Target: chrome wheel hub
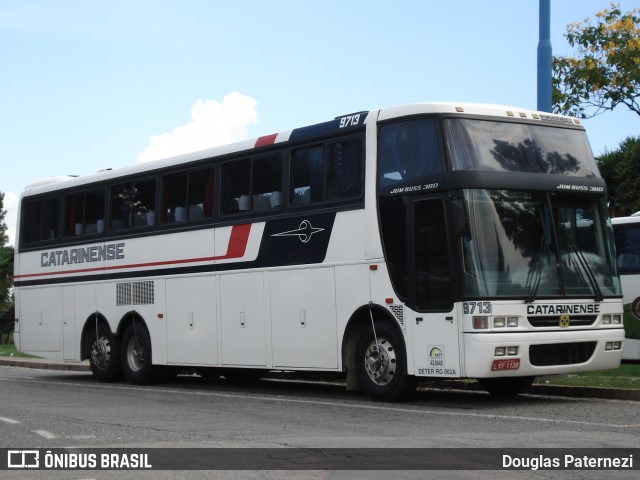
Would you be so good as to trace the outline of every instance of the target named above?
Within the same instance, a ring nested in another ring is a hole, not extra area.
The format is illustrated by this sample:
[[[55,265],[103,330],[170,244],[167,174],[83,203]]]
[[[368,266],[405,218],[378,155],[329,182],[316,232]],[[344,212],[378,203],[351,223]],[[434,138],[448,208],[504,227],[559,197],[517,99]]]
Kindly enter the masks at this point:
[[[109,341],[106,337],[102,337],[93,342],[91,346],[90,357],[92,364],[98,367],[103,369],[110,363],[111,357],[111,349]]]
[[[396,366],[396,356],[394,347],[385,338],[378,338],[377,346],[374,339],[369,345],[365,353],[364,363],[365,369],[370,379],[375,383],[379,385],[385,385],[392,381],[395,374]]]

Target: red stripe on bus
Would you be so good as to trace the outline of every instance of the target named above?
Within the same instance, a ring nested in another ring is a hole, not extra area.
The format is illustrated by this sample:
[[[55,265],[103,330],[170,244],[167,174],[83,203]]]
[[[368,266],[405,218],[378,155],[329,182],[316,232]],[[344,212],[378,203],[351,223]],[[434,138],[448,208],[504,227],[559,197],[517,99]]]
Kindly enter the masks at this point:
[[[260,137],[256,140],[254,147],[255,148],[272,145],[275,143],[276,137],[279,135],[276,133],[277,134],[273,134]]]
[[[226,255],[213,258],[217,260],[239,258],[243,257],[245,253],[251,228],[251,224],[233,225],[231,232]]]
[[[42,273],[16,275],[13,279],[20,279],[33,277],[50,276],[66,274],[87,273],[91,272],[150,267],[213,261],[240,258],[245,254],[251,228],[251,224],[233,225],[231,232],[229,242],[227,248],[227,252],[223,255],[210,257],[192,258],[176,260],[171,260],[115,266],[107,266],[70,270],[66,270]]]

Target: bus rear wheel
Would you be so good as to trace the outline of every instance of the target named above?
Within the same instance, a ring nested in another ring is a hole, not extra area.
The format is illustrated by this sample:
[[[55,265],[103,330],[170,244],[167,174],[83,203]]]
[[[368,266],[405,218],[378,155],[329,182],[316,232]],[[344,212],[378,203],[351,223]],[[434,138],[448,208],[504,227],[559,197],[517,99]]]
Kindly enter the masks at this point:
[[[417,383],[415,377],[407,375],[407,366],[406,353],[403,340],[397,330],[387,323],[382,321],[375,321],[375,336],[373,329],[369,327],[364,329],[358,339],[356,347],[356,369],[359,382],[365,393],[376,400],[391,401],[405,400],[416,387]]]
[[[116,336],[113,334],[108,326],[104,324],[99,324],[97,331],[97,336],[90,346],[89,353],[91,372],[96,379],[103,382],[111,382],[121,379],[122,375],[121,363],[119,359],[120,355],[119,347]]]
[[[478,383],[488,392],[492,395],[497,396],[513,396],[525,393],[529,390],[535,379],[534,375],[526,377],[487,378],[477,379]]]
[[[137,384],[148,384],[153,383],[158,380],[161,372],[158,367],[152,366],[152,352],[151,339],[148,331],[144,324],[139,323],[133,323],[126,329],[122,339],[121,357],[122,361],[122,369],[125,377],[130,383]]]

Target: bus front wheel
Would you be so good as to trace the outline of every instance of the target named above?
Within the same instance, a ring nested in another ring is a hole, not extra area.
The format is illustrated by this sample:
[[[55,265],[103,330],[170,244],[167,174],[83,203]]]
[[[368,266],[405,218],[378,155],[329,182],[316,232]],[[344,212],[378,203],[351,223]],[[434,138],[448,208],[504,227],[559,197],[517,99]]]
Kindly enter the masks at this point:
[[[370,327],[364,329],[359,336],[356,347],[356,368],[359,382],[365,393],[376,400],[395,401],[406,399],[415,388],[417,383],[415,377],[408,375],[406,353],[403,340],[399,332],[386,322],[374,321],[375,331]]]
[[[152,365],[152,352],[151,339],[148,331],[144,324],[134,322],[126,329],[122,339],[122,347],[121,351],[122,359],[122,368],[125,377],[130,383],[137,384],[149,384],[158,380],[159,368]]]

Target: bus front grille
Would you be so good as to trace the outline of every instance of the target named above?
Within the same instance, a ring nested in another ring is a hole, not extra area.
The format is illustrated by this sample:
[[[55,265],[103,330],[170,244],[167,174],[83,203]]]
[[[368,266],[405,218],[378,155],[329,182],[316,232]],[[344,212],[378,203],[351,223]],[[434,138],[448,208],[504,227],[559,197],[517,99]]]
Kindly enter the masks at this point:
[[[530,324],[535,328],[539,328],[556,327],[560,326],[561,320],[560,315],[550,315],[546,316],[531,316],[527,317]],[[574,315],[569,317],[569,323],[568,327],[585,326],[593,325],[597,319],[597,315]]]
[[[593,354],[595,350],[597,342],[593,341],[591,342],[553,344],[531,345],[529,349],[529,353],[530,363],[535,366],[569,365],[583,363],[589,360]]]

